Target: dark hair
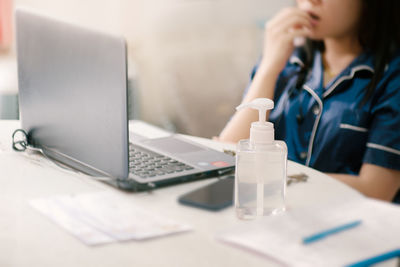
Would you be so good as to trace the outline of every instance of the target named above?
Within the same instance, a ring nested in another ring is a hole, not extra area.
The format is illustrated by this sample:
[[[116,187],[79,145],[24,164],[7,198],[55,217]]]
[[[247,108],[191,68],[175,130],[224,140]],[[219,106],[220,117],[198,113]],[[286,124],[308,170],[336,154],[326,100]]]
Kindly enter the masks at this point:
[[[361,17],[358,36],[361,45],[365,51],[371,51],[374,56],[374,74],[366,90],[363,102],[364,103],[370,98],[383,74],[387,65],[395,52],[400,49],[400,0],[362,0],[362,6]],[[299,88],[304,84],[307,73],[313,62],[313,52],[317,49],[323,51],[324,47],[323,41],[317,41],[307,40],[305,47],[306,51],[309,56],[306,60],[304,68],[300,72],[296,87]]]

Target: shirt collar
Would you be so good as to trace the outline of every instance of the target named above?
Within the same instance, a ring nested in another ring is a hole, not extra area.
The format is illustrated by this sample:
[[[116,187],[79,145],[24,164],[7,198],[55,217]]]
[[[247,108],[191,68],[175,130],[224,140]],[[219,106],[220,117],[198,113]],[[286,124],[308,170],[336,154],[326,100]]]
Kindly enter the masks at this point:
[[[364,72],[368,73],[372,77],[374,73],[374,62],[373,56],[371,52],[365,51],[353,60],[348,67],[343,70],[337,77],[327,84],[325,92],[323,94],[324,98],[331,94],[341,83],[347,80],[350,80],[354,78],[358,72]]]
[[[321,51],[316,51],[314,55],[314,61],[313,59],[312,69],[309,73],[308,79],[306,80],[305,85],[314,90],[314,91],[318,91],[322,89],[323,89],[323,71],[322,56],[320,52]]]
[[[325,97],[332,93],[340,83],[341,84],[343,81],[353,79],[358,72],[363,71],[370,73],[371,77],[374,73],[373,56],[371,52],[365,51],[353,60],[348,67],[347,67],[334,79],[326,86],[325,91],[322,95]],[[318,50],[314,53],[314,58],[311,70],[305,84],[307,86],[315,91],[320,91],[324,88],[323,83],[323,74],[322,53]],[[295,65],[302,67],[305,65],[306,53],[304,49],[298,48],[293,53],[289,60],[289,63]]]

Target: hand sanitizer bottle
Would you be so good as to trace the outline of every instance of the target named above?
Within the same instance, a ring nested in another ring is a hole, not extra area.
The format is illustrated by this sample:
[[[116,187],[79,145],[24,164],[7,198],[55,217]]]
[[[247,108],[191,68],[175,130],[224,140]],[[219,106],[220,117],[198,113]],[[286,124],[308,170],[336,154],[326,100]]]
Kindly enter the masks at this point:
[[[249,103],[245,103],[237,107],[237,111],[244,108],[251,108],[259,110],[259,121],[251,123],[250,135],[250,139],[239,141],[237,148],[236,159],[235,190],[235,207],[238,218],[243,219],[253,219],[258,216],[273,215],[285,211],[286,176],[287,162],[287,145],[282,141],[274,141],[274,128],[272,123],[266,121],[266,112],[274,107],[273,101],[266,98],[258,98]]]

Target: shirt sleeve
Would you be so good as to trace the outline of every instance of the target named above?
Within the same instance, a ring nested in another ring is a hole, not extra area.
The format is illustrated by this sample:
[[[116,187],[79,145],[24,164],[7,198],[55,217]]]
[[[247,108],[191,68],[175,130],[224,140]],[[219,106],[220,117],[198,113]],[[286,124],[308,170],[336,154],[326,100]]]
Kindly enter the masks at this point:
[[[388,168],[398,170],[400,170],[400,67],[389,81],[380,95],[376,97],[377,101],[373,101],[373,106],[371,112],[372,116],[372,120],[369,131],[369,135],[363,160],[364,163],[369,163]]]
[[[285,67],[280,73],[278,76],[275,86],[274,91],[274,102],[276,103],[282,94],[284,89],[287,88],[287,85],[290,79],[291,79],[298,73],[299,69],[298,65],[294,65],[288,61],[286,66]],[[242,96],[242,100],[246,96],[255,76],[259,67],[259,66],[261,59],[260,59],[254,67],[250,73],[250,78]]]

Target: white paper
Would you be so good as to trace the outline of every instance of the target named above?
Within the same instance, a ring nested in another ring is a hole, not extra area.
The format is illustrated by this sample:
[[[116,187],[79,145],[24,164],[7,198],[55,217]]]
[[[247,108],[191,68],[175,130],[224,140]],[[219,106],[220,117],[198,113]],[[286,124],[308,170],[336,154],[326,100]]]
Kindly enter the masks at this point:
[[[30,201],[30,205],[36,209],[66,230],[83,242],[88,245],[97,245],[109,243],[115,241],[114,239],[100,232],[80,221],[72,214],[64,208],[59,206],[57,201],[49,199],[38,199]]]
[[[139,240],[157,237],[190,230],[193,229],[191,227],[157,215],[153,212],[147,211],[135,204],[134,200],[128,198],[124,198],[118,194],[107,192],[101,192],[99,193],[91,193],[72,196],[59,196],[31,201],[30,204],[37,209],[87,244],[92,245],[105,243],[115,241]]]
[[[263,218],[254,222],[244,223],[239,227],[226,231],[216,237],[222,241],[234,244],[263,254],[279,261],[284,265],[305,266],[341,266],[352,263],[390,251],[399,247],[400,233],[399,223],[400,219],[400,206],[369,199],[360,199],[345,203],[322,207],[322,206],[290,211],[280,216]],[[361,225],[329,236],[320,240],[306,245],[302,244],[302,239],[315,233],[341,225],[356,220],[362,220]]]

